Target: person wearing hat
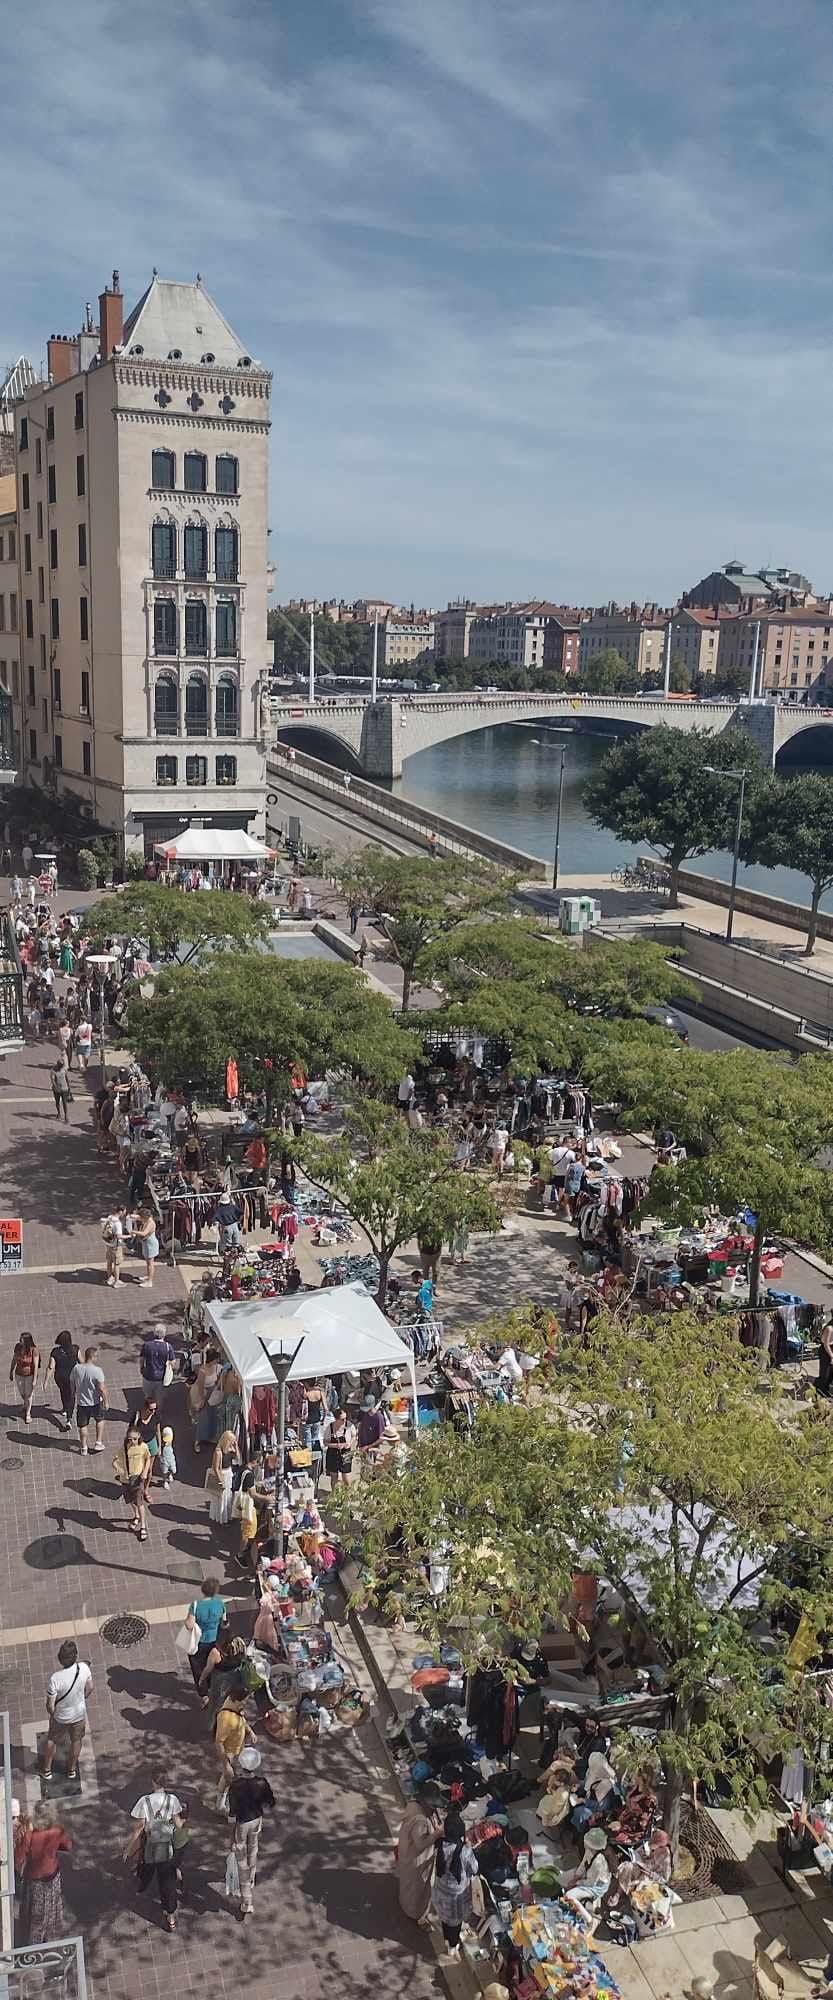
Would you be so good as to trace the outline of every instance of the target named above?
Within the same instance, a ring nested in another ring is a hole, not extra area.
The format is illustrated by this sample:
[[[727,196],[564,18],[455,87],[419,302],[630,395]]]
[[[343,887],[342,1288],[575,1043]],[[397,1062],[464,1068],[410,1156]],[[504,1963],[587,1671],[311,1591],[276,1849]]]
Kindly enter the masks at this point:
[[[264,1811],[274,1809],[276,1802],[271,1786],[261,1771],[261,1753],[255,1746],[248,1746],[241,1751],[237,1760],[237,1774],[228,1787],[228,1812],[232,1824],[231,1851],[236,1855],[240,1884],[240,1901],[237,1919],[242,1923],[251,1913]]]
[[[377,1450],[385,1431],[385,1419],[372,1393],[367,1393],[363,1399],[361,1413],[358,1426],[358,1444],[362,1459],[366,1459]]]
[[[578,1867],[565,1881],[565,1887],[588,1915],[601,1904],[611,1885],[611,1872],[607,1856],[607,1835],[603,1827],[592,1827],[584,1835],[582,1859]]]

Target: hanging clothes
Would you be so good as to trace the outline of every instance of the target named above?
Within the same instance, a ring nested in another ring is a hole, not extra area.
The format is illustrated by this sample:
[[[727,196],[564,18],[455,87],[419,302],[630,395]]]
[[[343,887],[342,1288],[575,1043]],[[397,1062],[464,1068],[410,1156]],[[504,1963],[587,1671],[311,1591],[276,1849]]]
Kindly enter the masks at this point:
[[[229,1058],[226,1064],[225,1087],[227,1100],[230,1104],[236,1102],[239,1096],[239,1082],[238,1067],[235,1059]]]

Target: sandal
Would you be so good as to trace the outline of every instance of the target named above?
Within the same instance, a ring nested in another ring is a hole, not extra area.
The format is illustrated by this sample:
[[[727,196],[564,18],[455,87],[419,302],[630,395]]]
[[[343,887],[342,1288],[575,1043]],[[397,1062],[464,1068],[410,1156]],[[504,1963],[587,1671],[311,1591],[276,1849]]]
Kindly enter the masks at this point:
[[[171,1933],[176,1930],[176,1916],[172,1914],[166,1914],[165,1925],[167,1932]]]
[[[146,1528],[140,1528],[138,1538],[141,1542],[145,1542],[148,1538]]]

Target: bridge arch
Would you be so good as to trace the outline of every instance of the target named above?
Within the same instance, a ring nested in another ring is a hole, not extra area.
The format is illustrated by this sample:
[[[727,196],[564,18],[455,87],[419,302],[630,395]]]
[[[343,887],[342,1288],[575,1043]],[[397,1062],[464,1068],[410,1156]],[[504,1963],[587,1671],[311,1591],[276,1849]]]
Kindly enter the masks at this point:
[[[796,718],[796,723],[775,753],[775,768],[781,772],[814,766],[823,766],[833,770],[833,729],[828,711],[824,720],[811,711],[805,720]]]
[[[297,724],[280,727],[277,732],[277,741],[287,745],[293,745],[299,750],[339,769],[348,771],[358,776],[364,775],[364,768],[358,754],[343,738],[332,731],[316,725]]]

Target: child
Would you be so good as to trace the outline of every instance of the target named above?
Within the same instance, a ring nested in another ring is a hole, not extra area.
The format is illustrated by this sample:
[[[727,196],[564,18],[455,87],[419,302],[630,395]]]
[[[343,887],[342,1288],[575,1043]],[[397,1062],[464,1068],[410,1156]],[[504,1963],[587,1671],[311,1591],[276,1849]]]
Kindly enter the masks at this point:
[[[170,1487],[177,1472],[177,1467],[174,1449],[174,1433],[172,1427],[166,1427],[161,1431],[162,1447],[160,1465],[163,1487],[166,1489]]]

